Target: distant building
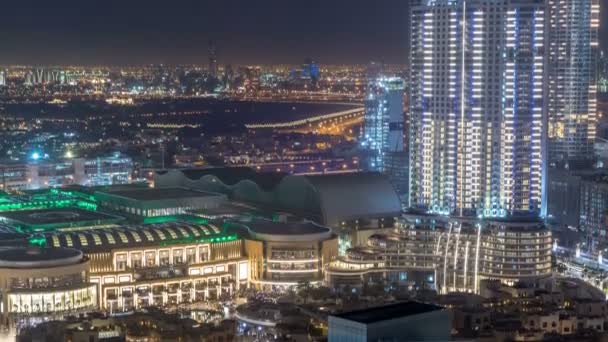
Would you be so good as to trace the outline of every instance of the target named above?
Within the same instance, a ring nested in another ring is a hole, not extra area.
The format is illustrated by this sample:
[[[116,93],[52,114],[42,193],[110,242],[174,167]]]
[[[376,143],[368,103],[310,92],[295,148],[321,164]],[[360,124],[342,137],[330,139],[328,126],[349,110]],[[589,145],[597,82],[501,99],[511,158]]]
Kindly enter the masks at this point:
[[[328,319],[329,330],[328,335],[328,342],[402,341],[449,341],[451,328],[450,314],[447,310],[439,306],[415,302],[406,302],[334,315],[330,315]]]
[[[307,78],[311,80],[312,85],[316,85],[318,81],[320,76],[320,72],[318,64],[311,58],[307,58],[304,63],[302,67],[302,77]]]
[[[583,177],[580,183],[580,227],[586,234],[591,241],[600,242],[604,243],[608,242],[608,174],[600,174],[598,175]]]
[[[571,171],[555,168],[550,168],[549,172],[547,188],[547,218],[552,222],[556,224],[572,227],[578,227],[580,223],[580,204],[581,176]]]
[[[548,184],[548,219],[554,224],[567,226],[579,229],[583,232],[582,236],[587,244],[586,251],[596,253],[598,248],[608,244],[608,173],[603,169],[567,170],[550,169],[550,180]]]
[[[215,43],[211,40],[209,43],[208,49],[209,55],[208,70],[211,76],[216,77],[217,77],[218,73],[217,56],[217,51]]]
[[[387,77],[380,75],[373,64],[368,70],[370,77],[368,81],[366,99],[366,109],[364,118],[363,135],[360,146],[364,150],[366,167],[371,171],[378,171],[387,175],[404,206],[407,202],[409,183],[409,157],[404,148],[404,120],[403,101],[404,83],[403,79],[395,77]]]
[[[598,88],[598,93],[608,93],[608,57],[605,51],[601,51],[598,60],[597,76]]]
[[[225,89],[228,90],[232,90],[232,89],[234,85],[234,69],[233,71],[232,65],[229,64],[224,67],[224,73],[222,82]]]
[[[400,78],[379,76],[368,81],[367,91],[365,104],[366,108],[364,120],[363,137],[361,144],[364,149],[371,152],[369,166],[371,170],[383,172],[385,169],[384,160],[385,155],[390,152],[404,152],[404,134],[403,101],[404,81]]]
[[[0,164],[0,190],[28,190],[71,185],[97,186],[130,183],[133,170],[133,163],[130,157],[117,154],[113,156],[90,159],[76,158],[57,161],[36,160],[25,163],[16,163]]]
[[[547,2],[548,35],[546,39],[548,44],[547,78],[548,82],[548,134],[549,160],[586,159],[591,157],[596,134],[597,116],[596,94],[597,90],[596,73],[598,48],[598,31],[600,19],[600,9],[599,0],[553,0]]]
[[[312,88],[316,88],[320,77],[320,69],[317,63],[311,58],[306,58],[304,62],[300,68],[296,68],[292,69],[289,76],[290,80],[290,85],[295,88],[301,90],[311,90]]]

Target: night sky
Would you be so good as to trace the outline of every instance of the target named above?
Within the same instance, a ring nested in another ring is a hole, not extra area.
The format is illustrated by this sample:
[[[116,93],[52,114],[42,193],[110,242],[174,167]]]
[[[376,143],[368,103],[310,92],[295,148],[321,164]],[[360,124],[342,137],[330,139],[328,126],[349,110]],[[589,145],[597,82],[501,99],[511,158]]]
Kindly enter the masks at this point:
[[[377,60],[389,63],[403,63],[407,62],[408,12],[409,0],[150,0],[53,0],[25,1],[3,0],[0,10],[0,64],[80,64],[84,65],[105,64],[115,65],[157,63],[179,64],[184,63],[206,63],[209,39],[216,42],[219,62],[236,64],[255,63],[299,63],[309,56],[323,64],[360,63]],[[604,9],[608,4],[608,0],[602,0],[602,38],[608,40],[608,15]]]

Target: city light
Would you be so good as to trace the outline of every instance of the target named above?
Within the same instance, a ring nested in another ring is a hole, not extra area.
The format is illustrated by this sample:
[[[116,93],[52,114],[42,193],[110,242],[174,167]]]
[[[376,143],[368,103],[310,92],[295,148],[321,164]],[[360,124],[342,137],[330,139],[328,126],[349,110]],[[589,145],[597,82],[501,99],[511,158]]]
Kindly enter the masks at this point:
[[[608,251],[608,47],[605,0],[412,0],[268,6],[252,2],[203,1],[194,6],[149,2],[144,6],[109,1],[100,6],[86,0],[63,6],[3,3],[0,22],[9,28],[1,49],[10,53],[0,71],[0,340],[229,340],[396,341],[503,340],[507,341],[600,340],[608,339],[608,264],[602,259]],[[13,25],[22,18],[28,25]]]

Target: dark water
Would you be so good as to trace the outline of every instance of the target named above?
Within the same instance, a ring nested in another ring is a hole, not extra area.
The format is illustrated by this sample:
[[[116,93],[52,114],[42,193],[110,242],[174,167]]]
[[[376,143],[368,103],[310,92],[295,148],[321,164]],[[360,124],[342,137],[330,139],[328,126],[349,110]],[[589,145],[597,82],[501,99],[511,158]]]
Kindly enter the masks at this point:
[[[357,105],[302,103],[259,102],[212,99],[172,99],[168,100],[149,100],[130,106],[111,105],[102,100],[73,101],[60,105],[44,103],[6,103],[0,104],[0,115],[23,117],[27,119],[50,118],[76,119],[81,120],[101,119],[127,121],[134,123],[182,123],[199,124],[207,131],[232,131],[244,129],[244,124],[255,123],[283,122],[350,109]]]

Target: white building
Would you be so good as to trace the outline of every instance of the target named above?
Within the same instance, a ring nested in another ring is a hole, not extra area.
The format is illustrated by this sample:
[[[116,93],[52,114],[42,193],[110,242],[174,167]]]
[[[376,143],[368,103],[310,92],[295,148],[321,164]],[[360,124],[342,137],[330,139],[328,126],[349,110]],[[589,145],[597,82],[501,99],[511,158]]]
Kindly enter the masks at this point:
[[[485,216],[500,216],[517,211],[540,211],[543,197],[543,174],[546,106],[544,85],[545,31],[545,14],[544,1],[504,0],[494,1],[472,0],[436,0],[432,1],[414,1],[411,11],[410,138],[410,205],[441,213],[451,213],[457,210],[466,211]]]

